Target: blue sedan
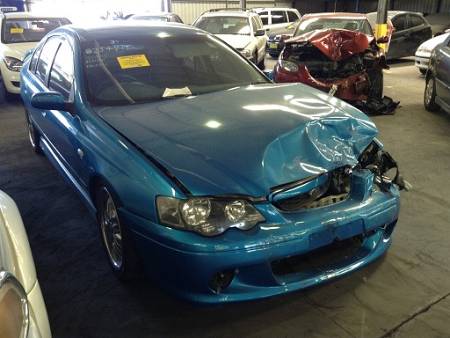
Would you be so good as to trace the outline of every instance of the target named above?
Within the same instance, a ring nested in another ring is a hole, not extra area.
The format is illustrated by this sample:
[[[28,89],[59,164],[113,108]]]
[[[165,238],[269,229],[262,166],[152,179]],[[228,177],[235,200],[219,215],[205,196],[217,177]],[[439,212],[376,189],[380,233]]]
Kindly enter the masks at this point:
[[[388,249],[399,212],[399,189],[404,185],[395,162],[376,138],[377,129],[367,116],[344,102],[301,84],[273,84],[262,72],[222,41],[203,31],[179,24],[131,25],[92,28],[62,27],[48,34],[26,60],[21,73],[21,94],[25,107],[31,144],[36,153],[43,153],[78,192],[97,220],[108,260],[114,273],[121,279],[130,279],[142,268],[164,288],[188,300],[205,303],[216,303],[257,299],[306,288],[349,273],[377,259]]]

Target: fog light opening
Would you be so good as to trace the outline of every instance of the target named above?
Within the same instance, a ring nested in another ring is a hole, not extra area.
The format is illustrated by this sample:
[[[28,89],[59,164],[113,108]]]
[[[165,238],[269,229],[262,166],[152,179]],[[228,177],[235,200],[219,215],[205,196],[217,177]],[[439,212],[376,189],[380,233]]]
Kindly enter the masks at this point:
[[[213,275],[213,276],[209,283],[209,286],[214,293],[219,294],[228,287],[231,283],[236,274],[237,270],[224,270]]]
[[[384,234],[383,232],[383,237],[386,239],[390,238],[392,234],[394,229],[397,222],[397,220],[393,222],[385,225],[383,228]]]

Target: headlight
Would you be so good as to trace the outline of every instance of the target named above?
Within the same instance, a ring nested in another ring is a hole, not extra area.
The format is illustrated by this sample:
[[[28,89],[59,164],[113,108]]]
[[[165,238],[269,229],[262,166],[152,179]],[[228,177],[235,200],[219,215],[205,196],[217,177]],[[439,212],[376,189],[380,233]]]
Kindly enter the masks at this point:
[[[243,230],[247,230],[266,219],[257,211],[255,207],[245,200],[239,199],[196,197],[185,200],[178,199],[170,197],[159,196],[156,200],[158,214],[161,224],[175,228],[187,230],[196,232],[206,236],[212,236],[220,234],[224,232],[229,228],[237,228]]]
[[[241,55],[242,55],[247,58],[251,58],[253,55],[252,56],[252,51],[247,49],[244,49],[240,50]]]
[[[23,62],[22,61],[18,59],[13,57],[5,56],[4,59],[4,61],[6,65],[9,70],[19,72],[22,67]]]
[[[281,60],[280,63],[281,68],[286,71],[295,73],[296,72],[298,71],[298,66],[296,63],[289,61]]]

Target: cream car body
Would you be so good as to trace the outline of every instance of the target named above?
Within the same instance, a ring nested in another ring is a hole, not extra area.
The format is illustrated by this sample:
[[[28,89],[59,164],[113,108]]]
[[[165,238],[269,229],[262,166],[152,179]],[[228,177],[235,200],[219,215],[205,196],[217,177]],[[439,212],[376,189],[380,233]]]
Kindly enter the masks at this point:
[[[291,27],[293,23],[301,19],[301,14],[297,9],[293,8],[271,7],[273,8],[257,8],[251,9],[260,15],[262,21],[265,29],[267,30],[269,36],[279,34],[287,34],[292,31]]]
[[[12,199],[0,190],[0,271],[7,272],[13,275],[24,289],[28,303],[28,338],[51,338],[50,328],[46,309],[39,283],[37,279],[35,267],[30,247],[25,229],[19,212],[16,205]],[[0,311],[2,306],[0,298]]]
[[[445,41],[450,34],[450,32],[445,33],[435,37],[426,41],[419,46],[415,54],[415,66],[419,68],[419,69],[424,75],[428,69],[428,66],[431,55],[431,53],[436,46]]]
[[[23,62],[23,60],[27,51],[34,48],[39,41],[21,42],[10,43],[6,42],[4,37],[5,21],[9,19],[13,20],[28,19],[44,19],[61,18],[57,16],[45,15],[38,15],[26,12],[10,12],[0,15],[0,59],[0,67],[2,82],[4,86],[0,88],[3,92],[0,96],[4,97],[4,91],[14,94],[20,94],[20,68],[12,70],[8,67],[5,61],[6,57],[14,58]],[[66,19],[69,23],[70,21]],[[43,35],[45,35],[44,31]]]
[[[262,22],[258,14],[252,11],[241,11],[238,10],[234,11],[215,11],[203,13],[194,23],[193,26],[196,26],[200,19],[207,17],[207,18],[214,17],[240,17],[248,19],[248,30],[249,34],[214,34],[218,37],[240,52],[244,56],[258,65],[263,65],[266,52],[266,44],[268,39],[267,34],[257,36],[257,31],[264,30]]]

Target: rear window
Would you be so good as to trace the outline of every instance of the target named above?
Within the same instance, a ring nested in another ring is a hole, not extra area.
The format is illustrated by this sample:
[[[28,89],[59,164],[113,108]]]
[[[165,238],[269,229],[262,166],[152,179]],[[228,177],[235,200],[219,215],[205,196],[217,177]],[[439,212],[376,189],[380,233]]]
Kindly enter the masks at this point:
[[[287,12],[288,16],[289,22],[294,22],[298,20],[299,18],[296,13],[292,11],[289,11]]]
[[[250,35],[251,30],[250,28],[249,21],[247,17],[221,16],[206,16],[199,18],[195,25],[196,27],[206,31],[212,34],[222,34],[245,35]]]
[[[260,17],[263,24],[264,25],[268,25],[268,13],[267,11],[263,11],[258,13]]]
[[[3,43],[7,44],[9,43],[32,42],[38,42],[49,32],[63,25],[70,24],[70,21],[66,18],[35,18],[31,19],[7,19],[3,21],[1,38]]]

